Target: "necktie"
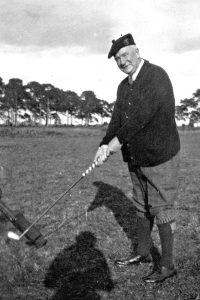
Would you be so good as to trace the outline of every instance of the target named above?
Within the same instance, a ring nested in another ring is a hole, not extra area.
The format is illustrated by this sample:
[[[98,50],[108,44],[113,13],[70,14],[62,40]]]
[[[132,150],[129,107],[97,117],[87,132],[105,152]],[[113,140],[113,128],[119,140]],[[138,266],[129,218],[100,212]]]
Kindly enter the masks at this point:
[[[128,77],[128,81],[131,86],[133,83],[133,79],[131,75]]]

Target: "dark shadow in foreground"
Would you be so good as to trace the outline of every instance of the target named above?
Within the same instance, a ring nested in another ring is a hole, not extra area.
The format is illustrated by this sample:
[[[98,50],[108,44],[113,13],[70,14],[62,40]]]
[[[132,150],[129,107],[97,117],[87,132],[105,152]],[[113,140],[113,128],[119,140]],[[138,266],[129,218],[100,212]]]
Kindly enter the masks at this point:
[[[100,181],[96,181],[92,183],[98,188],[95,198],[88,208],[88,211],[92,211],[99,207],[103,206],[109,209],[113,214],[117,222],[121,227],[130,241],[131,243],[131,249],[134,255],[136,254],[137,242],[136,230],[137,222],[137,218],[135,208],[133,204],[129,198],[118,188]]]
[[[96,238],[90,231],[86,231],[79,234],[76,238],[76,244],[62,250],[51,264],[45,277],[44,284],[47,288],[54,289],[55,293],[51,299],[54,300],[100,300],[101,298],[97,291],[109,292],[114,288],[114,284],[111,278],[111,275],[105,258],[101,251],[95,247],[96,242]]]
[[[105,183],[100,181],[96,181],[92,183],[98,188],[98,190],[94,200],[89,206],[88,211],[92,211],[99,207],[103,206],[107,208],[113,212],[114,217],[125,233],[127,237],[131,243],[131,255],[137,255],[137,230],[138,222],[139,218],[136,213],[136,209],[131,200],[118,188]],[[152,245],[150,250],[154,265],[156,266],[159,265],[160,259],[160,255],[159,251],[154,244],[152,239]]]

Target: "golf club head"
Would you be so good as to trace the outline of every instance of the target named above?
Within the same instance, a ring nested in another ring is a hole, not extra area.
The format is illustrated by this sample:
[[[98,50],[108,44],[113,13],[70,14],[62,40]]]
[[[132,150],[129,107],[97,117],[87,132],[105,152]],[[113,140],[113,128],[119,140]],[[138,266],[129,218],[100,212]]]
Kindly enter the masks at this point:
[[[44,246],[47,242],[47,240],[45,239],[37,228],[36,226],[32,226],[25,235],[28,241],[28,244],[36,246],[36,248],[40,248]],[[22,233],[32,224],[28,222],[22,213],[19,213],[15,215],[15,220],[12,222],[15,227]]]
[[[12,210],[8,208],[5,204],[1,199],[2,195],[2,191],[0,187],[0,210],[13,225],[22,233],[31,225],[31,223],[27,221],[27,220],[21,212],[14,214]],[[37,247],[35,248],[40,248],[44,246],[47,242],[47,240],[45,239],[37,228],[36,226],[32,226],[27,232],[25,235],[30,245],[33,245]]]
[[[9,231],[7,235],[9,239],[19,240],[20,238],[20,236],[15,233],[11,231]]]

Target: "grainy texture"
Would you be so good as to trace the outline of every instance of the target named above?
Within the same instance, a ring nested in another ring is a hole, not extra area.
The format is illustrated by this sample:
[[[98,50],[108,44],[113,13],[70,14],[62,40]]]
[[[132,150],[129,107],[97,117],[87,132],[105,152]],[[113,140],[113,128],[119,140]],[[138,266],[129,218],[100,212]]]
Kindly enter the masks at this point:
[[[181,153],[181,170],[179,178],[179,196],[177,200],[177,229],[175,235],[175,259],[179,274],[178,278],[171,279],[159,285],[146,285],[141,281],[141,277],[148,272],[149,266],[143,265],[136,267],[119,268],[113,265],[113,260],[129,253],[130,243],[128,237],[131,229],[125,226],[129,217],[128,210],[123,214],[124,208],[130,205],[128,194],[131,188],[131,183],[126,165],[122,161],[120,153],[114,155],[101,167],[94,170],[84,179],[39,222],[38,227],[44,235],[49,235],[47,245],[39,250],[29,247],[24,239],[19,242],[6,240],[7,231],[15,229],[0,213],[0,250],[1,254],[0,265],[0,299],[4,300],[75,299],[109,299],[113,300],[156,299],[163,300],[188,299],[199,299],[200,291],[200,208],[199,204],[200,196],[200,131],[184,131],[180,133],[182,146]],[[41,213],[73,183],[88,167],[92,162],[95,152],[104,133],[101,129],[79,128],[50,128],[46,130],[38,128],[21,128],[9,130],[0,130],[0,165],[4,166],[5,176],[1,184],[3,191],[3,199],[9,207],[16,211],[22,210],[29,221],[33,221]],[[91,242],[91,246],[87,248],[80,233],[85,232],[83,236],[87,242]],[[153,237],[158,244],[157,230],[155,226]],[[51,232],[61,225],[60,230]]]

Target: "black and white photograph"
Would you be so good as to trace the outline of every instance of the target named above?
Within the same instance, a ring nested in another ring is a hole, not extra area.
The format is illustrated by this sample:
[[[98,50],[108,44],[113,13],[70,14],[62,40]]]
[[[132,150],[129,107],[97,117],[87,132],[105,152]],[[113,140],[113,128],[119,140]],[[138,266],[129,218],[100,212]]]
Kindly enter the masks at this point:
[[[200,35],[199,0],[42,0],[0,0],[0,300],[200,300],[200,293]]]

